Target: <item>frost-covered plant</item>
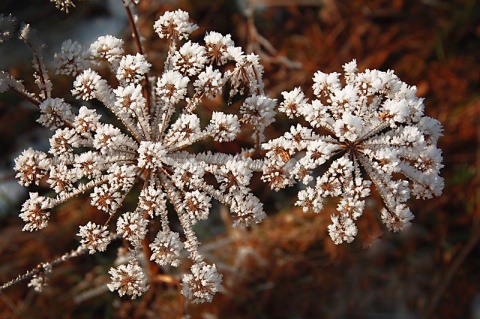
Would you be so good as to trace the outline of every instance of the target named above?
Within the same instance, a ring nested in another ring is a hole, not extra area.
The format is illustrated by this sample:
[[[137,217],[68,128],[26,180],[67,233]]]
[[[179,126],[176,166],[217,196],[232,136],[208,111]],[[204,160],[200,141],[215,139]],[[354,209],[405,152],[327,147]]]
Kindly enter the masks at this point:
[[[299,88],[283,93],[284,100],[278,109],[290,118],[303,117],[310,126],[294,125],[282,136],[262,145],[267,150],[262,178],[275,190],[291,185],[297,179],[307,186],[299,192],[296,204],[302,207],[303,211],[319,213],[323,206],[323,197],[340,197],[336,213],[331,216],[332,224],[327,228],[334,243],[351,242],[358,232],[354,221],[361,216],[372,185],[377,189],[383,199],[384,207],[381,212],[381,217],[388,229],[396,232],[410,225],[413,216],[406,204],[411,195],[423,199],[441,195],[444,183],[438,172],[442,167],[442,155],[436,144],[442,130],[441,124],[437,120],[425,116],[423,100],[415,96],[416,89],[399,80],[392,71],[367,70],[359,74],[355,60],[344,65],[343,83],[339,73],[326,74],[318,71],[313,78],[314,99],[310,103]],[[318,167],[324,168],[322,173],[316,174]]]
[[[243,155],[256,151],[247,149],[243,153],[232,155],[214,152],[190,153],[188,147],[201,140],[228,142],[235,140],[240,130],[241,122],[253,124],[257,143],[256,150],[263,139],[263,129],[273,121],[276,101],[263,95],[262,70],[256,55],[244,53],[229,37],[215,32],[207,34],[203,45],[189,41],[182,44],[198,26],[190,22],[186,11],[165,12],[153,26],[160,37],[168,40],[170,45],[163,72],[158,75],[150,74],[151,65],[141,53],[131,55],[124,52],[122,40],[109,35],[102,36],[87,49],[70,40],[64,42],[60,52],[54,56],[57,74],[75,75],[72,94],[82,101],[98,100],[123,123],[120,127],[102,121],[96,110],[83,104],[77,111],[62,98],[51,97],[52,86],[41,58],[41,47],[33,45],[39,94],[26,91],[22,84],[6,73],[2,73],[2,91],[9,89],[31,100],[41,110],[38,122],[53,131],[48,153],[28,148],[15,161],[16,177],[23,186],[37,185],[44,179],[56,195],[50,198],[32,191],[19,216],[25,221],[24,231],[35,231],[47,227],[52,208],[80,194],[90,192],[91,204],[106,214],[103,226],[90,222],[80,228],[78,234],[82,248],[92,253],[105,250],[112,239],[111,232],[124,239],[131,252],[129,263],[110,270],[112,282],[108,288],[135,297],[144,293],[148,281],[139,263],[144,256],[161,266],[178,266],[181,252],[186,249],[193,263],[192,274],[184,277],[183,292],[197,302],[208,300],[220,289],[221,277],[214,266],[207,264],[198,250],[199,243],[192,226],[209,217],[212,199],[228,206],[234,217],[234,225],[249,225],[260,222],[265,216],[262,203],[248,188],[253,171],[261,169],[260,162]],[[209,120],[201,119],[195,112],[205,99],[214,99],[228,84],[231,96],[244,95],[248,98],[240,109],[240,116],[214,111]],[[137,205],[133,211],[124,212],[121,208],[126,196],[138,184],[140,189]],[[182,236],[173,230],[168,216],[167,201],[173,206],[183,230]],[[111,85],[94,68],[107,65],[119,83]],[[161,226],[153,241],[148,240],[147,235],[150,222]],[[31,38],[29,26],[23,26],[20,32],[26,43]],[[213,177],[216,182],[206,182]],[[112,230],[111,224],[117,224]]]
[[[193,227],[197,222],[209,218],[213,200],[229,207],[235,226],[248,226],[260,222],[266,217],[262,204],[249,187],[253,172],[261,172],[263,180],[275,191],[300,181],[307,186],[299,191],[297,203],[305,211],[321,212],[324,197],[341,197],[328,231],[335,243],[352,242],[357,232],[355,221],[361,215],[371,188],[375,186],[383,200],[382,219],[390,230],[397,231],[408,226],[413,216],[405,203],[411,194],[418,198],[429,198],[441,194],[443,181],[439,174],[442,158],[436,144],[441,132],[441,123],[423,115],[423,101],[415,96],[415,89],[402,82],[391,72],[372,71],[358,72],[355,61],[346,64],[343,81],[338,74],[315,73],[313,88],[316,98],[310,103],[299,88],[284,93],[279,110],[291,119],[302,117],[311,127],[295,124],[282,137],[266,140],[263,132],[275,119],[276,100],[265,95],[262,78],[263,69],[256,54],[246,54],[232,42],[231,36],[210,31],[199,44],[189,40],[189,34],[198,28],[184,11],[165,12],[154,24],[154,31],[169,44],[162,72],[154,75],[142,46],[131,10],[133,2],[123,0],[138,50],[134,55],[125,53],[123,40],[110,35],[101,36],[87,48],[71,40],[65,41],[53,60],[57,75],[73,76],[71,94],[80,101],[79,108],[60,97],[52,97],[52,86],[42,55],[42,46],[28,24],[20,26],[20,38],[32,49],[37,93],[27,91],[21,81],[5,72],[0,72],[0,92],[11,91],[36,105],[41,113],[37,121],[52,131],[49,152],[28,149],[15,159],[16,178],[25,187],[46,182],[55,195],[49,196],[32,192],[22,207],[20,216],[25,222],[24,231],[36,231],[47,227],[52,208],[82,194],[89,194],[92,205],[105,214],[103,225],[90,222],[79,227],[80,246],[77,250],[20,278],[33,277],[31,285],[41,291],[52,265],[85,252],[93,253],[105,251],[112,240],[121,238],[128,251],[125,262],[110,269],[110,290],[135,298],[147,291],[155,275],[155,267],[145,267],[145,259],[162,267],[180,265],[185,250],[192,263],[189,273],[183,276],[181,293],[195,302],[211,301],[215,293],[221,289],[221,277],[214,264],[208,264],[199,251],[199,243]],[[235,155],[214,151],[194,152],[191,146],[201,141],[232,142],[246,124],[253,128],[254,146]],[[215,111],[206,119],[204,113],[196,113],[204,101],[214,99],[226,91],[231,99],[245,98],[236,114]],[[0,16],[0,43],[11,37],[17,21],[11,16]],[[98,100],[119,122],[107,123],[89,103]],[[134,190],[140,190],[134,209],[126,212],[123,207],[126,196]],[[169,207],[173,208],[182,231],[174,231]],[[65,11],[74,4],[70,1],[54,1]],[[102,77],[99,70],[107,67],[112,77]]]

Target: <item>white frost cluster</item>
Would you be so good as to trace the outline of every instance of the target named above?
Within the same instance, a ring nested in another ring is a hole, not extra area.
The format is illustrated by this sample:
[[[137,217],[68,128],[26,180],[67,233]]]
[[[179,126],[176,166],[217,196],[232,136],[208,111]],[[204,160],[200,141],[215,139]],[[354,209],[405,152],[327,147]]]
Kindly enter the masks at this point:
[[[221,289],[221,285],[222,275],[218,274],[217,270],[215,265],[209,265],[204,262],[198,264],[194,264],[191,268],[192,273],[184,276],[182,284],[182,294],[191,299],[193,303],[211,302],[213,295]]]
[[[398,231],[408,227],[413,216],[406,204],[411,195],[417,198],[430,198],[441,194],[444,183],[438,172],[443,167],[441,152],[436,145],[442,129],[438,121],[424,115],[423,100],[415,96],[416,89],[402,82],[390,71],[367,70],[361,73],[357,72],[356,61],[344,65],[344,83],[338,73],[325,74],[319,71],[314,76],[313,91],[316,99],[309,102],[299,88],[283,93],[284,100],[278,109],[290,118],[303,117],[311,127],[294,126],[282,136],[264,143],[263,148],[267,151],[262,179],[270,184],[271,188],[277,190],[293,184],[297,179],[307,186],[298,193],[297,203],[304,211],[321,212],[324,197],[340,197],[336,214],[331,216],[332,223],[328,228],[330,236],[336,244],[353,241],[358,231],[354,221],[361,216],[372,185],[378,190],[386,207],[381,212],[382,219],[389,230]],[[320,176],[316,172],[318,167],[324,168]]]
[[[111,276],[111,283],[107,285],[110,291],[118,291],[119,296],[128,295],[133,299],[134,299],[142,295],[148,288],[147,278],[143,271],[142,267],[136,262],[132,261],[127,264],[122,264],[117,267],[113,267],[108,271]]]

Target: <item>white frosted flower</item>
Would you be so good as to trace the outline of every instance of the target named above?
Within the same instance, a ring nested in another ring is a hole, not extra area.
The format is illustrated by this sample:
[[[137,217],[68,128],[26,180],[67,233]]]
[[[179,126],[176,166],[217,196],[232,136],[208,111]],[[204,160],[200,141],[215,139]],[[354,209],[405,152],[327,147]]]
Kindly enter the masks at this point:
[[[91,44],[90,49],[90,54],[95,60],[99,61],[107,61],[113,64],[117,63],[122,57],[124,52],[123,47],[124,44],[122,40],[110,35],[100,36],[96,41]]]
[[[48,158],[46,153],[29,148],[23,151],[15,160],[15,164],[14,168],[17,172],[16,177],[19,181],[20,185],[24,186],[28,186],[32,184],[39,185],[40,180],[45,176],[47,171],[50,164],[50,160]]]
[[[187,90],[187,86],[190,78],[183,76],[180,72],[171,70],[163,73],[161,77],[157,80],[156,92],[165,103],[169,103],[174,104],[178,102],[186,96]]]
[[[107,213],[112,214],[119,208],[123,199],[122,194],[115,189],[111,189],[107,184],[102,184],[102,185],[95,187],[93,192],[91,194],[91,205]]]
[[[121,235],[125,239],[129,241],[133,246],[137,247],[141,246],[141,242],[145,237],[147,230],[148,221],[143,217],[141,213],[137,212],[126,212],[119,217],[117,221],[117,234]]]
[[[85,106],[80,107],[78,115],[74,119],[73,125],[76,131],[81,134],[93,131],[97,129],[99,123],[100,115],[98,115],[94,109],[90,109]]]
[[[341,216],[331,215],[332,224],[328,226],[329,234],[335,244],[340,244],[344,242],[348,243],[352,242],[357,234],[357,228],[353,220],[347,217]]]
[[[209,32],[204,38],[206,50],[206,56],[210,59],[212,63],[222,65],[228,62],[228,60],[232,59],[231,55],[229,54],[228,49],[234,46],[234,42],[232,41],[230,33],[224,36],[217,32]]]
[[[104,168],[102,157],[97,154],[96,152],[88,151],[75,156],[74,161],[74,166],[77,171],[77,178],[87,177],[92,178],[100,177]]]
[[[197,115],[193,114],[182,114],[171,126],[165,137],[165,143],[168,145],[188,144],[200,135],[201,131],[200,124],[200,120]]]
[[[167,211],[166,201],[165,197],[165,193],[159,188],[150,185],[147,187],[145,187],[141,190],[139,198],[138,208],[148,213],[151,218],[154,218],[154,216],[158,216]]]
[[[62,164],[57,164],[59,165],[54,165],[50,167],[47,181],[51,188],[58,194],[68,191],[72,189],[73,185],[77,180],[77,173],[75,169],[71,169],[66,166],[68,165]]]
[[[117,267],[112,267],[109,271],[111,278],[111,283],[107,284],[107,286],[111,292],[116,290],[120,296],[129,295],[133,299],[142,295],[148,288],[147,279],[144,272],[142,268],[138,263],[134,261],[130,261],[127,265],[123,264]]]
[[[178,10],[174,11],[168,11],[163,14],[154,24],[154,29],[160,38],[173,39],[188,39],[190,33],[197,29],[199,27],[194,24],[189,22],[189,17],[188,13],[182,10]]]
[[[106,225],[100,225],[90,222],[85,225],[80,227],[77,236],[81,237],[80,243],[84,248],[88,249],[90,254],[93,254],[98,251],[105,251],[111,240],[110,234]]]
[[[150,70],[151,64],[147,62],[144,56],[138,53],[135,55],[127,55],[122,57],[117,71],[116,76],[119,81],[124,81],[127,83],[139,83],[145,76]]]
[[[332,92],[336,92],[341,86],[339,78],[339,73],[333,72],[335,73],[326,74],[318,70],[314,75],[313,81],[314,81],[313,87],[314,93],[317,97],[325,96],[330,94]]]
[[[192,191],[194,192],[185,192],[184,200],[183,205],[184,209],[188,214],[190,220],[193,225],[199,220],[204,220],[208,218],[211,205],[211,198],[204,193],[197,190]]]
[[[150,260],[154,261],[158,264],[162,266],[170,265],[175,267],[179,266],[180,262],[180,255],[183,248],[183,244],[180,240],[178,233],[170,231],[159,231],[154,241],[150,245],[150,249],[152,250],[152,254]]]
[[[78,134],[76,133],[74,129],[65,128],[56,130],[53,136],[49,140],[50,144],[50,148],[49,153],[56,156],[70,155],[72,151],[74,146],[78,146],[79,138]]]
[[[194,83],[195,90],[200,94],[205,94],[208,98],[212,99],[222,92],[223,86],[225,82],[220,71],[218,70],[214,70],[211,66],[207,66],[205,70],[198,75],[198,79]]]
[[[46,210],[51,208],[51,199],[43,196],[39,196],[36,192],[29,193],[30,198],[22,205],[21,211],[22,213],[18,216],[26,223],[22,230],[31,232],[45,228],[48,224],[50,213]]]
[[[69,39],[63,42],[59,53],[55,53],[54,58],[54,65],[56,69],[56,74],[76,75],[85,69],[88,64],[86,58],[86,54],[83,49],[80,43],[73,41]]]
[[[207,61],[205,54],[205,48],[196,43],[189,41],[182,45],[179,50],[175,52],[174,56],[172,58],[172,62],[174,69],[184,75],[191,76],[197,75],[204,67]]]
[[[194,303],[211,302],[213,295],[221,289],[220,282],[221,284],[222,275],[218,273],[215,265],[209,265],[204,262],[192,264],[191,270],[191,274],[184,274],[182,281],[182,294],[188,298]]]
[[[106,81],[101,78],[99,74],[91,69],[87,69],[77,76],[74,82],[72,92],[73,95],[77,95],[81,98],[86,101],[97,98],[98,99],[100,98],[99,94],[105,84],[106,86]]]
[[[220,190],[224,191],[228,191],[232,194],[241,189],[248,186],[250,182],[252,176],[252,172],[247,166],[244,162],[236,160],[229,160],[223,165],[222,165],[215,175],[217,180],[220,184]]]
[[[215,141],[222,142],[226,142],[233,141],[236,137],[240,131],[240,124],[236,115],[232,114],[227,114],[220,112],[213,112],[212,117],[210,123],[207,128],[207,130],[213,137]]]
[[[127,165],[119,163],[115,163],[109,167],[107,171],[109,173],[108,176],[109,177],[108,182],[113,189],[118,189],[124,191],[129,191],[136,179],[139,171],[135,165]]]
[[[142,141],[138,149],[138,167],[149,169],[154,169],[162,167],[162,158],[166,155],[166,151],[161,143],[156,143],[152,142]]]
[[[232,214],[235,216],[234,227],[241,226],[248,226],[259,223],[267,217],[263,209],[263,205],[258,198],[250,194],[244,197],[242,194],[235,194],[231,196],[235,199],[232,201],[231,210]]]
[[[255,127],[266,127],[275,121],[275,109],[277,100],[262,95],[260,96],[255,96],[247,98],[241,107],[240,111],[242,114],[242,121],[251,124]]]
[[[439,122],[423,115],[423,100],[416,97],[416,89],[403,83],[390,71],[367,70],[359,74],[354,60],[344,66],[345,73],[342,80],[339,73],[326,74],[319,71],[314,75],[313,91],[317,99],[309,103],[298,90],[284,94],[285,101],[281,103],[281,109],[290,117],[303,117],[312,128],[321,128],[325,135],[319,135],[299,124],[280,137],[262,145],[267,150],[262,179],[276,190],[292,184],[295,179],[312,185],[299,192],[297,203],[305,211],[319,212],[325,197],[342,197],[337,207],[338,214],[332,216],[332,223],[329,227],[329,233],[335,243],[351,242],[357,233],[354,221],[361,216],[372,184],[381,195],[385,207],[382,211],[382,219],[389,229],[396,231],[408,225],[413,216],[404,203],[413,195],[418,198],[429,198],[440,195],[444,185],[443,180],[439,175],[442,158],[436,143],[441,133],[441,126]]]
[[[282,92],[282,97],[283,95],[284,100],[279,106],[279,111],[284,113],[288,118],[292,118],[299,115],[299,109],[303,108],[307,101],[304,94],[299,87],[295,89],[289,92]]]
[[[177,166],[172,177],[173,181],[178,188],[182,189],[187,186],[189,187],[196,188],[196,186],[204,183],[203,178],[205,171],[203,167],[192,161],[187,161]]]
[[[98,125],[95,136],[93,142],[93,147],[105,154],[109,148],[116,146],[115,139],[121,135],[120,129],[110,124],[104,124],[102,125]]]
[[[52,265],[49,263],[41,263],[40,265],[41,267],[39,272],[34,275],[28,284],[28,287],[32,287],[35,291],[39,293],[43,292],[43,290],[48,284],[48,278],[52,271]]]
[[[142,94],[142,89],[141,85],[131,84],[125,87],[119,86],[114,92],[117,98],[115,104],[116,107],[124,113],[130,115],[135,118],[138,118],[141,114],[142,110],[145,109],[146,100]]]
[[[390,231],[396,232],[401,231],[411,226],[411,222],[414,218],[414,217],[409,208],[404,205],[399,205],[393,213],[384,208],[381,213],[382,220],[386,226]]]
[[[37,122],[53,130],[60,128],[73,122],[74,117],[71,111],[71,106],[62,99],[58,98],[46,98],[39,106],[41,114]]]

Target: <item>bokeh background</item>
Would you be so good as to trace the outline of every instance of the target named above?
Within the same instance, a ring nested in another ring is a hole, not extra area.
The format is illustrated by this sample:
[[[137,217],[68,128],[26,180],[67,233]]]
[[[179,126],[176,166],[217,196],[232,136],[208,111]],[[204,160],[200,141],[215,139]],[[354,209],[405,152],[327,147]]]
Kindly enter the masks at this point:
[[[360,69],[393,69],[402,80],[418,87],[418,95],[425,98],[426,113],[442,122],[445,134],[439,141],[444,157],[446,187],[441,197],[426,201],[411,201],[410,206],[416,217],[410,231],[392,235],[379,223],[380,199],[375,193],[359,223],[359,235],[352,244],[334,245],[326,233],[330,212],[336,205],[327,206],[321,214],[305,214],[293,206],[295,192],[291,190],[273,194],[256,178],[253,186],[256,194],[264,200],[268,218],[263,223],[248,230],[231,229],[227,212],[220,208],[212,212],[212,218],[197,229],[202,243],[202,253],[219,268],[224,277],[224,291],[216,295],[211,304],[184,306],[178,296],[178,286],[167,282],[134,302],[106,291],[107,273],[116,255],[115,243],[106,253],[79,257],[54,268],[50,284],[41,295],[27,288],[27,282],[20,283],[0,293],[0,318],[177,318],[187,314],[194,318],[480,318],[480,118],[480,4],[474,0],[387,0],[278,0],[226,1],[188,0],[169,1],[141,0],[138,7],[140,32],[144,37],[150,63],[163,62],[165,44],[153,33],[152,24],[165,10],[183,8],[200,27],[191,37],[200,42],[207,31],[230,33],[236,44],[260,54],[265,68],[265,83],[268,95],[280,99],[282,91],[300,87],[311,96],[312,77],[315,71],[340,72],[343,64],[356,58]],[[14,179],[13,160],[25,147],[48,148],[49,132],[34,121],[39,116],[34,107],[9,94],[1,94],[0,100],[0,282],[4,282],[77,246],[78,226],[99,217],[84,197],[70,201],[56,210],[48,228],[34,234],[21,232],[23,225],[18,216],[21,204],[28,194]],[[66,37],[88,44],[101,35],[110,34],[129,39],[128,23],[118,0],[98,1],[80,1],[69,15],[59,11],[47,0],[18,1],[1,0],[0,13],[13,15],[39,29],[39,35],[47,43],[45,60],[49,60]],[[0,67],[25,80],[27,86],[33,84],[29,52],[17,39],[0,46]],[[71,79],[53,76],[55,96],[64,96],[71,87]],[[266,135],[276,137],[291,124],[280,114]],[[179,269],[165,275],[176,279],[185,269]],[[244,13],[250,4],[253,13],[250,17]]]

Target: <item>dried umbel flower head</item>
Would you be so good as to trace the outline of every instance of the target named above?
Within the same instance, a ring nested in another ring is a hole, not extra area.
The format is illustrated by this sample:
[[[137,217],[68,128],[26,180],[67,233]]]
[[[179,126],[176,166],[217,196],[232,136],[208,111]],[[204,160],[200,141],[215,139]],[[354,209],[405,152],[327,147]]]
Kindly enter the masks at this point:
[[[150,73],[151,65],[143,54],[124,54],[123,41],[111,36],[102,36],[86,50],[77,43],[67,40],[55,58],[58,74],[74,75],[72,94],[84,102],[98,100],[121,122],[120,126],[104,123],[95,109],[82,105],[78,111],[63,99],[51,97],[51,82],[39,83],[42,93],[38,95],[25,91],[15,79],[5,76],[0,78],[3,87],[30,97],[41,111],[38,122],[53,131],[48,152],[25,150],[15,161],[17,177],[22,185],[39,184],[40,180],[46,181],[55,195],[49,198],[32,192],[23,206],[21,217],[26,223],[24,230],[33,231],[46,227],[53,207],[83,193],[90,195],[92,206],[105,213],[103,225],[89,222],[79,228],[81,249],[90,253],[106,250],[113,237],[121,237],[130,252],[127,263],[110,269],[112,282],[108,287],[122,295],[139,296],[147,289],[148,275],[142,268],[141,260],[146,258],[160,266],[176,266],[180,264],[182,251],[186,250],[193,263],[191,275],[186,275],[183,293],[197,302],[210,300],[219,288],[221,277],[214,266],[207,265],[198,249],[199,244],[192,226],[208,218],[214,200],[229,207],[234,217],[234,225],[249,225],[260,222],[265,216],[262,204],[249,188],[252,171],[261,171],[261,161],[247,157],[260,146],[235,155],[208,152],[192,153],[186,150],[197,141],[209,139],[219,142],[229,142],[235,140],[241,128],[241,122],[253,124],[258,135],[273,121],[276,101],[263,96],[262,69],[255,55],[244,55],[240,48],[235,48],[230,36],[207,34],[205,45],[189,41],[181,45],[181,40],[188,40],[189,33],[197,27],[188,21],[188,13],[179,10],[165,13],[154,25],[161,38],[167,38],[170,45],[163,72],[155,76]],[[212,99],[223,92],[227,84],[235,95],[244,94],[246,99],[240,111],[242,117],[217,111],[204,124],[195,112],[205,99]],[[131,211],[125,212],[121,209],[126,197],[137,184],[140,190],[137,206]],[[183,232],[172,231],[167,202],[174,208]],[[94,69],[100,66],[107,66],[116,79],[112,85]],[[47,80],[45,67],[38,66],[39,79]],[[150,234],[148,229],[156,229],[157,234]],[[228,54],[230,49],[237,54]]]
[[[417,198],[430,198],[441,194],[444,184],[439,172],[442,167],[442,155],[436,144],[442,130],[439,121],[424,115],[423,100],[415,96],[416,89],[402,82],[390,71],[367,70],[358,73],[355,60],[344,66],[343,83],[338,73],[325,74],[319,71],[315,74],[313,88],[316,99],[309,102],[299,88],[283,93],[284,100],[278,108],[289,118],[303,117],[311,127],[299,125],[291,127],[289,132],[264,144],[263,148],[267,151],[264,168],[263,179],[275,190],[291,185],[298,179],[307,186],[299,192],[297,203],[304,211],[321,212],[324,197],[340,197],[336,214],[332,215],[332,223],[328,229],[334,243],[351,242],[357,234],[356,219],[362,215],[365,204],[365,198],[369,195],[372,184],[381,195],[384,205],[381,216],[388,229],[398,231],[410,225],[413,215],[405,204],[412,194]],[[324,166],[324,172],[317,177],[315,170]]]

